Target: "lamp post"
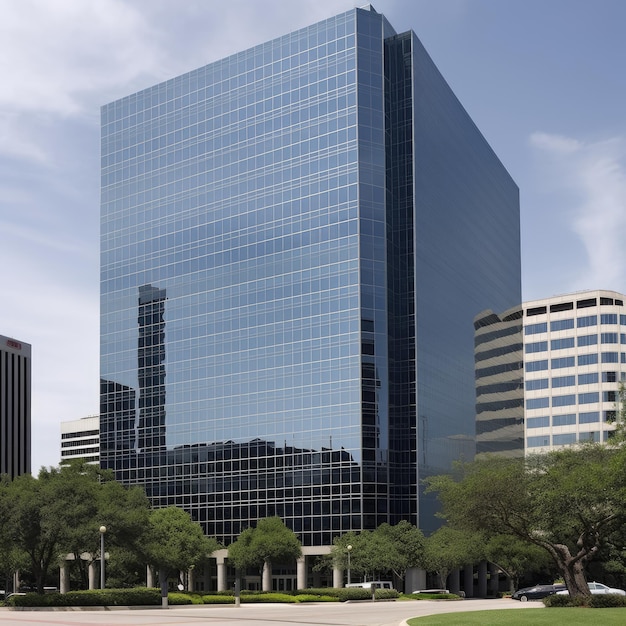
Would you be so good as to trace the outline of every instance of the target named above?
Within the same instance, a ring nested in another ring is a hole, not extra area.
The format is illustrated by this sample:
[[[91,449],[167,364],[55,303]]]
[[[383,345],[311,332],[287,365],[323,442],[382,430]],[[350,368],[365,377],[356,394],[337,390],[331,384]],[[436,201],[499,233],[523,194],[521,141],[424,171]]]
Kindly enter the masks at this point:
[[[100,572],[100,585],[101,589],[105,589],[105,560],[104,541],[104,537],[107,530],[106,526],[101,525],[99,529],[100,535],[100,563],[101,567]]]
[[[350,562],[352,546],[351,544],[348,544],[346,548],[347,550],[347,584],[349,585],[351,582],[351,575]]]

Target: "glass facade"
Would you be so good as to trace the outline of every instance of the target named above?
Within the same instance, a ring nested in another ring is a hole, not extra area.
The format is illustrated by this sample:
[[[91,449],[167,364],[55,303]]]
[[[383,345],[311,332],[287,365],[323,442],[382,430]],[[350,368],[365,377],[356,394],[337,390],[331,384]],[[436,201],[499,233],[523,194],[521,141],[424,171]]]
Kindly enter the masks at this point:
[[[187,509],[209,534],[228,544],[259,518],[278,514],[306,545],[327,545],[335,535],[407,519],[426,528],[434,523],[432,506],[421,506],[418,485],[425,474],[447,468],[453,459],[474,454],[473,315],[488,306],[501,310],[520,301],[518,190],[463,110],[412,33],[398,36],[380,13],[357,8],[102,107],[101,324],[101,466],[113,469],[122,482],[143,485],[155,506],[177,505]]]

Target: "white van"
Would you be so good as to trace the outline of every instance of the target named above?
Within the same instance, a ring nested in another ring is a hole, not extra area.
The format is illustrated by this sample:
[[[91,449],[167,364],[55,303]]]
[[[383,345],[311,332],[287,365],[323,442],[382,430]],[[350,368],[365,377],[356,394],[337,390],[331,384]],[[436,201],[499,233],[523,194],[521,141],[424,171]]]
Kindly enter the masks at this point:
[[[365,581],[367,582],[353,583],[347,584],[345,588],[360,588],[371,589],[372,587],[376,589],[393,589],[392,581]]]

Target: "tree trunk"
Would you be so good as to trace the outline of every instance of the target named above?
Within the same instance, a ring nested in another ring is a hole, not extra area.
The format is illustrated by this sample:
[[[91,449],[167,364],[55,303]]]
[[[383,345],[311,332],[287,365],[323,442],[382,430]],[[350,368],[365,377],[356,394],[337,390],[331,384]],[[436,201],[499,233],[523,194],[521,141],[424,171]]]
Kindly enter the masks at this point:
[[[162,608],[168,608],[168,571],[165,569],[159,568],[159,580],[161,592],[161,602]]]
[[[564,545],[558,544],[552,546],[551,552],[559,569],[563,575],[564,580],[571,598],[591,595],[586,579],[584,571],[584,564],[590,553],[580,554],[572,557],[568,547]]]
[[[440,583],[440,589],[446,589],[446,584],[449,573],[450,572],[446,569],[442,570],[439,570],[438,575],[439,575]]]

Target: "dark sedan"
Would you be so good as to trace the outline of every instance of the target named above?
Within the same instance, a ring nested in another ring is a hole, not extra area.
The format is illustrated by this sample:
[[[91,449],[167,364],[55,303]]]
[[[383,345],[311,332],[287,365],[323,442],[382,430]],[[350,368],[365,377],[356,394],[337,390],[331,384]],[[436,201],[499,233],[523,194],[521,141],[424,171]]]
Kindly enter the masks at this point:
[[[528,600],[532,600],[541,599],[566,589],[565,584],[542,584],[517,590],[512,594],[511,598],[524,602]]]

